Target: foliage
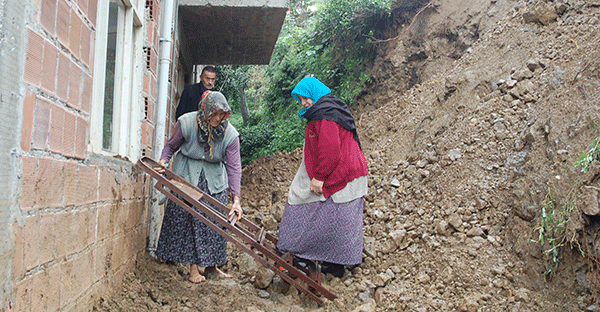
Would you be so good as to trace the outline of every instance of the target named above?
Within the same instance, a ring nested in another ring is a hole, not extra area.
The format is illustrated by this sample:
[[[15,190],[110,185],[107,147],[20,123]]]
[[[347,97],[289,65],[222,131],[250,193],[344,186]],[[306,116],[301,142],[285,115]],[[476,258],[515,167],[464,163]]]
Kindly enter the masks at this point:
[[[600,138],[593,139],[593,141],[588,152],[580,156],[578,160],[573,164],[576,167],[581,165],[581,172],[587,173],[590,165],[600,160]]]
[[[541,220],[541,225],[538,231],[539,235],[538,238],[542,249],[545,254],[550,257],[550,263],[547,268],[546,275],[550,276],[556,273],[560,262],[559,253],[560,248],[564,246],[568,243],[571,247],[576,244],[583,256],[583,253],[577,241],[568,238],[567,233],[568,225],[571,220],[571,216],[576,206],[571,202],[561,206],[557,204],[549,191],[548,191],[542,207]]]
[[[332,89],[332,94],[351,105],[370,76],[368,65],[375,57],[372,38],[385,27],[390,13],[391,0],[289,0],[291,6],[274,49],[269,66],[218,66],[218,77],[224,84],[217,82],[217,87],[226,95],[235,113],[239,112],[239,86],[244,87],[250,113],[250,121],[245,125],[239,124],[239,119],[234,114],[231,118],[232,122],[240,132],[243,165],[246,165],[261,155],[269,155],[276,151],[289,151],[302,146],[304,130],[306,122],[296,117],[300,106],[291,96],[291,92],[297,83],[303,78],[310,75],[316,77]]]

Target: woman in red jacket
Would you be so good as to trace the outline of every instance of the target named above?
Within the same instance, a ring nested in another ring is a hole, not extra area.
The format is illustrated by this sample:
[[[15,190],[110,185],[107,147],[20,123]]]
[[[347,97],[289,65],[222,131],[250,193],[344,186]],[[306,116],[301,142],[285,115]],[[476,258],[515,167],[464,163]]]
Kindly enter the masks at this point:
[[[363,221],[363,197],[368,192],[367,163],[361,148],[354,120],[346,103],[331,95],[331,90],[316,78],[308,77],[301,80],[292,91],[292,96],[305,107],[300,110],[299,116],[308,120],[305,132],[303,160],[290,187],[288,198],[279,230],[278,250],[291,253],[297,258],[323,262],[323,272],[329,272],[340,277],[344,274],[344,265],[356,265],[362,263],[363,237],[362,229]]]

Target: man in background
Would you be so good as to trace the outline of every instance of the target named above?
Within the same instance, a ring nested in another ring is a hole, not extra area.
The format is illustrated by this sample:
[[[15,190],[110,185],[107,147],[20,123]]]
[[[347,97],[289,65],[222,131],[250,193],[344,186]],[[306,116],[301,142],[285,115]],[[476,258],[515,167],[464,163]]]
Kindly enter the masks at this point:
[[[204,92],[208,90],[213,90],[215,85],[216,77],[216,70],[214,66],[205,66],[201,73],[200,79],[200,83],[193,84],[185,87],[182,93],[176,112],[175,116],[176,120],[182,115],[186,113],[198,110],[198,104],[201,99]]]

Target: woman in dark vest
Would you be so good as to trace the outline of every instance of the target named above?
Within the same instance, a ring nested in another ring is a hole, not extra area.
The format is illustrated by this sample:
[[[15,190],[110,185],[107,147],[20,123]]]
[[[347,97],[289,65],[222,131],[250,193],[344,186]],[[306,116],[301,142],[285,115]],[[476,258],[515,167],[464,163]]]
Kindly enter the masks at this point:
[[[344,265],[356,265],[362,263],[363,237],[362,233],[363,217],[363,197],[368,192],[367,169],[367,162],[361,148],[354,120],[346,103],[331,95],[331,90],[316,78],[308,77],[301,80],[292,91],[292,96],[305,107],[300,110],[299,116],[308,120],[306,128],[302,162],[291,184],[286,205],[279,229],[278,250],[289,253],[301,259],[323,262],[323,272],[328,272],[340,277],[344,274]]]
[[[242,216],[240,200],[241,177],[242,173],[241,166],[239,133],[227,120],[231,110],[225,97],[219,91],[205,91],[198,105],[198,111],[187,113],[179,117],[171,137],[163,150],[159,163],[164,167],[178,150],[173,165],[174,172],[223,204],[227,205],[228,197],[227,190],[229,187],[233,200],[229,214],[237,213],[238,217]],[[190,282],[197,283],[205,281],[208,274],[215,274],[231,278],[217,267],[227,262],[226,251],[226,239],[176,204],[169,200],[166,206],[156,253],[158,257],[166,261],[190,264]],[[200,274],[199,267],[204,267],[204,275]]]

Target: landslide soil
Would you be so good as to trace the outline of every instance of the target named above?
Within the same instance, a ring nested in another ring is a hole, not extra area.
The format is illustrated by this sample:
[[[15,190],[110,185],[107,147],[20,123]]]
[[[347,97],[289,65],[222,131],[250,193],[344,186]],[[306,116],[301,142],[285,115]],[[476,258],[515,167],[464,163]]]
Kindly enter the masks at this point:
[[[436,1],[414,18],[427,1],[397,1],[388,35],[377,43],[378,55],[372,67],[372,79],[358,99],[354,112],[369,165],[369,194],[366,198],[364,218],[365,262],[339,279],[326,274],[323,284],[340,298],[319,306],[267,272],[233,245],[229,249],[229,262],[222,269],[235,276],[231,279],[210,279],[198,285],[188,283],[188,266],[162,263],[144,254],[138,258],[135,272],[126,275],[121,286],[110,298],[95,298],[94,311],[600,311],[597,300],[600,290],[599,256],[600,248],[598,201],[600,166],[592,166],[587,174],[573,164],[600,133],[600,1],[449,0]],[[300,149],[258,159],[243,171],[243,194],[246,217],[276,235],[289,186],[302,158]],[[554,200],[554,208],[568,216],[555,262],[547,242],[543,247],[539,239],[550,197]]]

